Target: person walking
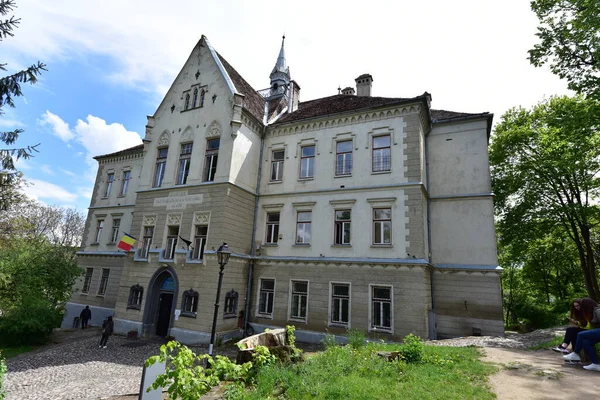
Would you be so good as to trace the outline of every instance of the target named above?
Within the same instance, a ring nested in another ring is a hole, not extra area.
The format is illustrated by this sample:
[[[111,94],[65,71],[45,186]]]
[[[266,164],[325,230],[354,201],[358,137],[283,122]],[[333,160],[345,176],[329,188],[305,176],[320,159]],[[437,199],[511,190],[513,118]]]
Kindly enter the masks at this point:
[[[99,348],[106,348],[107,341],[109,336],[112,335],[114,328],[114,323],[111,315],[103,322],[102,326],[103,330],[102,331],[102,336],[100,342]]]
[[[89,308],[89,306],[86,306],[85,309],[82,310],[80,314],[81,326],[82,329],[84,329],[88,327],[88,321],[91,320],[91,311]]]

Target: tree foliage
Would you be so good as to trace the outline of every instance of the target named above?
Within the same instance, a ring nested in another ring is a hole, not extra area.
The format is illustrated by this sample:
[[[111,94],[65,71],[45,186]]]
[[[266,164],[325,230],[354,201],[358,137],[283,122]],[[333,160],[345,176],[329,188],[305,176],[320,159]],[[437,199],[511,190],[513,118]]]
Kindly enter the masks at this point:
[[[600,299],[600,294],[594,249],[594,230],[600,220],[600,209],[598,205],[600,161],[600,102],[580,97],[556,97],[543,102],[529,110],[521,108],[511,109],[503,116],[495,131],[490,148],[490,160],[493,186],[496,197],[495,204],[499,237],[502,246],[506,247],[515,255],[521,255],[510,260],[521,267],[531,266],[531,278],[550,284],[552,279],[566,276],[548,273],[549,264],[564,265],[567,272],[569,263],[562,255],[575,254],[580,273],[589,297]],[[562,239],[564,244],[557,243]]]
[[[532,64],[538,67],[548,63],[552,72],[568,82],[568,87],[576,92],[592,96],[600,100],[600,34],[600,2],[596,0],[535,0],[531,2],[531,7],[540,21],[537,34],[540,41],[529,52],[529,59]]]
[[[0,148],[0,211],[9,206],[12,197],[2,194],[19,184],[21,176],[14,163],[20,158],[29,159],[36,150],[39,144],[26,146],[15,146],[16,142],[23,130],[17,129],[10,131],[0,132],[0,140],[8,147]],[[21,85],[25,83],[33,84],[37,82],[37,78],[46,67],[44,63],[38,62],[26,69],[4,76],[0,78],[0,117],[5,113],[1,110],[4,106],[15,107],[14,99],[23,95]],[[13,16],[4,20],[0,19],[0,41],[13,36],[13,31],[21,20]],[[4,17],[13,11],[16,5],[14,0],[0,0],[0,17]],[[0,63],[0,70],[7,71],[6,63]]]

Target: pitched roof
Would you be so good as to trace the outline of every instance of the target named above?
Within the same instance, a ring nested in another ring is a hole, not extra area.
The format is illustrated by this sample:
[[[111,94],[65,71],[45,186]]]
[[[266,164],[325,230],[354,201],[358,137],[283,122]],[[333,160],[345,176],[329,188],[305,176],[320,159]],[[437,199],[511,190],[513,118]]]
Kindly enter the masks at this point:
[[[243,107],[247,109],[258,121],[262,123],[264,114],[265,102],[264,98],[255,90],[252,87],[226,60],[217,52],[218,57],[223,65],[234,84],[237,91],[245,96]]]
[[[485,115],[489,115],[489,112],[477,113],[466,113],[458,112],[443,110],[437,110],[431,109],[431,115],[433,122],[438,122],[438,121],[455,119],[456,118],[473,117]]]
[[[300,103],[298,109],[292,113],[287,114],[277,121],[274,125],[312,118],[330,115],[357,110],[370,108],[398,103],[418,100],[422,99],[422,95],[412,98],[392,98],[348,95],[339,94],[331,96]]]
[[[93,157],[93,158],[97,160],[103,158],[110,157],[127,155],[142,152],[144,148],[144,144],[142,144],[112,153],[97,156]]]

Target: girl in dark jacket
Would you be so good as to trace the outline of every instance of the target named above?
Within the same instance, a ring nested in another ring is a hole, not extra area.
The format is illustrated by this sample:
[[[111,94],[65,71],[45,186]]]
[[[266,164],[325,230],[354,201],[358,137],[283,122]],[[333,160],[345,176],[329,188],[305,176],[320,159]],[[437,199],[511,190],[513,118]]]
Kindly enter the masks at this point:
[[[103,322],[102,329],[103,327],[102,334],[102,335],[99,347],[100,349],[101,347],[106,348],[106,344],[109,336],[112,335],[114,328],[114,323],[111,315]]]

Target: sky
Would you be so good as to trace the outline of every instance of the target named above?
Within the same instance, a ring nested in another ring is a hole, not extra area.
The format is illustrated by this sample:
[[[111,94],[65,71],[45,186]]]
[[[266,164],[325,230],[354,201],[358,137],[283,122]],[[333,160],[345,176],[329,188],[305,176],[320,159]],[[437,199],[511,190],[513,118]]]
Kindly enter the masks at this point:
[[[201,35],[205,35],[216,50],[257,90],[268,87],[270,73],[276,61],[284,33],[286,58],[292,78],[301,86],[300,101],[337,94],[337,87],[355,86],[354,79],[365,72],[373,76],[372,96],[413,97],[428,91],[432,96],[432,108],[464,112],[492,112],[496,123],[509,108],[517,106],[530,107],[552,95],[568,94],[565,82],[552,75],[547,68],[534,68],[527,59],[527,52],[536,42],[537,19],[524,0],[445,0],[355,2],[331,0],[293,2],[253,0],[182,0],[172,3],[154,0],[16,0],[18,8],[11,13],[22,20],[13,37],[0,42],[0,63],[7,63],[8,73],[13,72],[39,61],[48,65],[37,84],[23,86],[24,96],[16,100],[16,109],[4,107],[5,115],[0,116],[0,130],[25,129],[17,144],[23,146],[40,143],[35,158],[17,163],[29,185],[25,190],[28,196],[49,205],[72,206],[84,211],[89,205],[98,164],[92,157],[124,149],[141,143],[147,116],[153,114]]]

